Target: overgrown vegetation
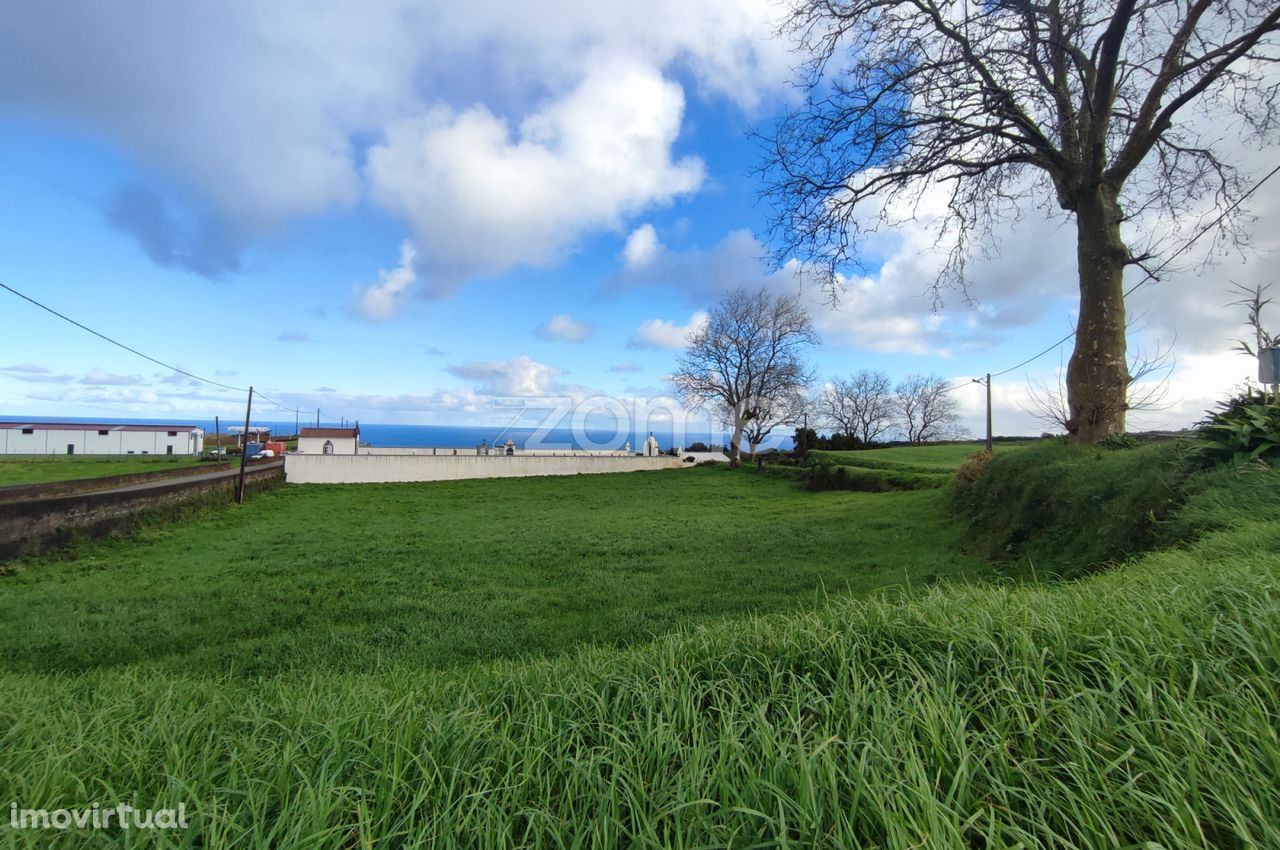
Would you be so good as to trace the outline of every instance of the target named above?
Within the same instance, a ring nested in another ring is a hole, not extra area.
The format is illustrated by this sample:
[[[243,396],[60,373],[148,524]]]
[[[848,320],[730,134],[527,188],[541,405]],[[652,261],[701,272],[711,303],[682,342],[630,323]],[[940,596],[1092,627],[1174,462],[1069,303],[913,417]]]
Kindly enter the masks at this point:
[[[368,672],[384,628],[360,629],[360,610],[332,626],[358,650],[349,660],[256,679],[207,665],[111,664],[69,675],[12,667],[25,632],[10,633],[0,676],[0,794],[33,808],[122,800],[149,807],[188,805],[193,828],[169,834],[9,832],[12,846],[113,847],[123,844],[210,847],[905,847],[1168,848],[1280,847],[1280,748],[1273,719],[1280,700],[1280,530],[1280,487],[1274,474],[1206,475],[1169,522],[1211,533],[1189,548],[1149,554],[1122,569],[1064,585],[958,585],[913,592],[908,600],[832,598],[818,610],[686,627],[644,646],[587,648],[554,658],[435,671],[409,665]],[[832,504],[899,531],[903,544],[935,531],[902,506],[938,499],[940,493],[807,494],[765,476],[709,470],[632,478],[666,489],[648,492],[647,509],[677,500],[683,487],[733,501],[777,534],[784,518],[803,533],[786,541],[792,550],[831,519],[798,512]],[[1016,474],[1037,475],[1037,460],[1059,464],[1085,494],[1106,492],[1102,478],[1170,460],[1167,447],[1087,455],[1053,446],[998,455],[981,481],[1013,487]],[[73,565],[50,565],[17,604],[86,577]],[[283,568],[287,549],[249,551],[242,566],[255,574]],[[750,525],[731,521],[732,533],[705,537],[701,557],[711,560]],[[94,601],[64,599],[56,610],[75,621]],[[480,486],[449,495],[463,507],[487,502]],[[365,561],[333,567],[366,581],[376,566]],[[510,518],[514,503],[504,499],[485,512],[490,522]],[[776,524],[754,487],[782,500]],[[136,553],[115,569],[118,578],[146,562]],[[1093,504],[1091,521],[1121,500]],[[298,595],[289,613],[320,603]],[[149,626],[139,618],[123,640]],[[178,537],[143,544],[179,546]],[[6,623],[17,607],[6,594]],[[1078,516],[1090,508],[1063,503]]]
[[[1207,465],[1228,463],[1238,468],[1253,462],[1280,459],[1280,401],[1273,399],[1264,391],[1250,389],[1220,404],[1198,428],[1199,436],[1198,454]]]
[[[955,506],[967,520],[976,550],[993,559],[1022,559],[1048,575],[1075,576],[1104,563],[1122,560],[1159,545],[1180,542],[1182,538],[1166,521],[1188,496],[1205,486],[1184,444],[1170,442],[1112,449],[1046,442],[1008,454],[998,452],[972,484],[953,488]]]

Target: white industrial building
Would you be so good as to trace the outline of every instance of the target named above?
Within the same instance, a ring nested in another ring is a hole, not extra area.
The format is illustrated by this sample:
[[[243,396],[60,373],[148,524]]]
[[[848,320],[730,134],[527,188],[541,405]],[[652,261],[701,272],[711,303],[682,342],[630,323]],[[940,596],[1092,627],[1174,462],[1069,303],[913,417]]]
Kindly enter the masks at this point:
[[[198,455],[202,453],[204,431],[195,425],[110,424],[40,422],[36,423],[0,422],[0,454],[34,455]]]
[[[359,451],[359,427],[354,428],[302,428],[298,434],[297,452],[301,454],[354,455]]]

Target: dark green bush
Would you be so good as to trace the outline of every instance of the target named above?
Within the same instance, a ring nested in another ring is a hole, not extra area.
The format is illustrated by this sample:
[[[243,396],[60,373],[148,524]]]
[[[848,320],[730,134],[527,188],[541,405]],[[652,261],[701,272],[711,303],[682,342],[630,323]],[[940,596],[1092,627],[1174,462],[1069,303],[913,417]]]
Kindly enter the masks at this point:
[[[827,464],[815,464],[809,468],[805,488],[812,491],[839,490],[878,492],[926,489],[934,489],[944,486],[951,477],[945,474],[921,473]]]

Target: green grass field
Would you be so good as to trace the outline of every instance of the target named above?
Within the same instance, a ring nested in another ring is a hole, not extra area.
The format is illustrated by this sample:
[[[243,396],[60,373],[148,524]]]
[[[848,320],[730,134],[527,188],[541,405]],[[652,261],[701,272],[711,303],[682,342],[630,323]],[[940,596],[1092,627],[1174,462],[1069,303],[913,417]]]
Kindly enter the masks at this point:
[[[24,562],[0,586],[0,795],[27,808],[187,805],[192,828],[167,833],[10,830],[0,823],[0,844],[13,847],[390,848],[977,848],[1224,850],[1280,847],[1280,641],[1280,474],[1222,471],[1203,475],[1161,522],[1169,539],[1193,541],[1072,582],[991,581],[998,567],[965,554],[967,528],[946,514],[947,491],[805,493],[795,481],[741,470],[703,469],[654,474],[276,491],[249,504],[59,557]],[[1145,502],[1125,495],[1134,465],[1169,461],[1173,452],[1097,453],[1035,449],[1063,470],[1082,469],[1114,521],[1140,526]],[[1039,463],[992,463],[975,505],[1001,507],[1018,496],[1018,478]],[[1034,534],[1014,516],[1007,528]]]
[[[89,456],[85,455],[11,456],[0,455],[0,486],[74,480],[189,467],[199,462],[196,458],[173,456]]]
[[[0,656],[7,668],[41,673],[131,665],[252,675],[298,669],[440,668],[477,660],[564,652],[585,643],[621,644],[651,639],[681,625],[720,617],[812,607],[826,594],[859,593],[894,585],[992,575],[993,567],[962,553],[956,528],[943,519],[941,493],[808,495],[790,483],[720,467],[645,474],[339,487],[291,487],[258,496],[245,506],[145,532],[138,537],[84,546],[68,560],[52,557],[19,563],[0,600]]]
[[[815,451],[810,454],[823,458],[828,462],[853,466],[866,466],[870,468],[901,468],[905,470],[924,472],[944,472],[953,471],[967,459],[984,448],[981,442],[886,448],[855,451]],[[1016,451],[1031,445],[1035,445],[1037,441],[994,443],[994,454],[1000,454]]]

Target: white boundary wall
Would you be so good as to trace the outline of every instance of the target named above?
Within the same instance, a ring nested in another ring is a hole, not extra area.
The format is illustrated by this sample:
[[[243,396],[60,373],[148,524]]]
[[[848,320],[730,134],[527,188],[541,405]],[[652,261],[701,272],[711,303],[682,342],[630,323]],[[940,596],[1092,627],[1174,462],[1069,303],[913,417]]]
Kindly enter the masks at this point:
[[[580,456],[541,456],[519,455],[512,456],[442,455],[305,455],[292,453],[285,456],[285,482],[292,484],[328,484],[418,482],[470,479],[592,474],[658,470],[684,467],[681,458],[665,456],[655,457],[586,455]]]

